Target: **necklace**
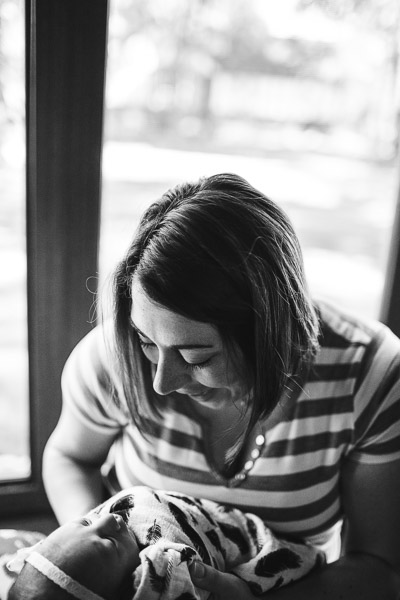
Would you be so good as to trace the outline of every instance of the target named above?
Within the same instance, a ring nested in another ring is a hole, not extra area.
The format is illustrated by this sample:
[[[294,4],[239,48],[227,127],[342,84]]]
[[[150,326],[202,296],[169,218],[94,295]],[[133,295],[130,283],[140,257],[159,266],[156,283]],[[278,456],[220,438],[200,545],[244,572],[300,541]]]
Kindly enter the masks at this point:
[[[232,478],[225,481],[225,485],[230,488],[240,486],[247,478],[249,473],[253,468],[256,461],[260,457],[266,442],[265,433],[261,433],[256,436],[254,448],[253,449],[250,454],[250,458],[246,461],[242,469]],[[268,429],[270,429],[276,425],[282,419],[282,406],[279,402],[269,419],[269,424]]]
[[[215,461],[210,451],[210,444],[206,444],[205,452],[214,477],[222,483],[226,487],[231,488],[240,486],[247,478],[250,472],[253,468],[258,458],[260,457],[266,442],[265,434],[259,433],[256,437],[254,443],[253,448],[250,453],[248,459],[244,464],[241,470],[236,473],[233,477],[224,477],[216,467]],[[210,422],[205,416],[203,411],[200,411],[198,407],[196,411],[202,422],[203,431],[209,432]],[[227,414],[224,412],[224,420],[227,421]],[[258,425],[260,433],[262,431],[260,424]],[[215,423],[215,415],[214,418],[214,425]]]
[[[250,454],[250,458],[246,461],[243,467],[233,478],[229,479],[227,483],[227,487],[237,487],[243,483],[254,466],[255,463],[260,456],[265,445],[266,440],[264,434],[259,434],[256,438],[254,447]]]

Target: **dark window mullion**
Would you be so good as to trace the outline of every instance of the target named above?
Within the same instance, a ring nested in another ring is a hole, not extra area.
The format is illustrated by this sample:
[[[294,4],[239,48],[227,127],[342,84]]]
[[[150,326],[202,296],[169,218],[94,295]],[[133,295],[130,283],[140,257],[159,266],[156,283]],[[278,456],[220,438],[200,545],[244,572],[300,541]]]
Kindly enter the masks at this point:
[[[398,190],[397,208],[393,226],[387,269],[380,316],[381,320],[388,325],[395,334],[400,338],[400,190]]]
[[[27,506],[34,512],[47,506],[41,483],[41,458],[44,446],[57,421],[61,407],[60,376],[65,359],[76,343],[90,328],[89,321],[94,298],[85,285],[91,276],[90,290],[96,289],[100,210],[101,159],[108,0],[26,0],[27,84],[27,244],[28,266],[28,321],[29,337],[32,476],[31,481],[1,485],[0,490],[0,515],[5,516],[26,511]]]

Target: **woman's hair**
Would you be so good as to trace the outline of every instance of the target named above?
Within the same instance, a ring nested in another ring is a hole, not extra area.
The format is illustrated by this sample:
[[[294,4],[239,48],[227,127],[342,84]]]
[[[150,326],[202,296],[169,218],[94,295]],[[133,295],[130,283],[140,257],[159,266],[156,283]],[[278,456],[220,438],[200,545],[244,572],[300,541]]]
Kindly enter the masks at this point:
[[[318,321],[305,282],[302,256],[297,237],[288,218],[281,208],[239,176],[232,174],[219,174],[191,183],[185,183],[169,190],[143,214],[136,234],[123,260],[119,263],[114,276],[114,323],[124,390],[133,420],[144,432],[148,431],[146,412],[159,414],[156,392],[149,392],[151,385],[150,366],[140,350],[138,340],[130,321],[132,305],[132,278],[135,274],[147,295],[155,302],[187,318],[215,325],[225,343],[231,348],[238,346],[245,357],[244,373],[252,387],[252,412],[249,428],[261,417],[268,414],[275,406],[282,394],[288,379],[309,362],[317,349]],[[152,398],[150,406],[143,406],[143,398]],[[149,395],[140,393],[144,385]]]

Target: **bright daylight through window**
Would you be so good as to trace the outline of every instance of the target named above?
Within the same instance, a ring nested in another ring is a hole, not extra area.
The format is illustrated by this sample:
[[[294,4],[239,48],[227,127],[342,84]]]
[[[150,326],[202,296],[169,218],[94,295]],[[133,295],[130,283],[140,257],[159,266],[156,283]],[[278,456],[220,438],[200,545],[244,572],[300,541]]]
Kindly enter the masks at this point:
[[[22,0],[0,0],[0,265],[0,472],[0,480],[22,479],[30,475],[29,439],[28,360],[27,345],[26,266],[25,220],[25,150],[24,31],[24,4]]]
[[[397,0],[368,1],[348,0],[282,0],[273,3],[262,0],[148,0],[111,0],[105,143],[103,165],[104,180],[100,274],[102,283],[127,246],[142,210],[165,190],[181,181],[225,171],[238,173],[282,205],[291,218],[301,240],[310,284],[315,295],[323,296],[363,315],[378,316],[397,190],[398,107],[399,51],[398,43],[399,7]]]
[[[274,2],[261,0],[110,0],[101,236],[99,277],[101,288],[107,289],[107,276],[126,249],[143,209],[163,192],[179,182],[226,171],[238,173],[282,205],[293,221],[303,246],[307,273],[314,294],[334,301],[362,315],[378,318],[398,184],[399,90],[399,2],[395,0],[285,0]],[[28,478],[30,472],[27,338],[25,210],[24,35],[23,0],[0,0],[0,432],[0,481]]]

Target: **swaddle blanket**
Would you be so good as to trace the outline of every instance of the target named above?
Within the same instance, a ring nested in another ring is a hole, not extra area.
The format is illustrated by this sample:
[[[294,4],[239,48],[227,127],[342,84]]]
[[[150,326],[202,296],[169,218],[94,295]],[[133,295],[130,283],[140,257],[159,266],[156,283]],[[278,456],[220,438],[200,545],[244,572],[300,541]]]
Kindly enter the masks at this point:
[[[206,500],[199,500],[182,494],[152,490],[146,487],[138,486],[121,492],[92,511],[99,515],[108,512],[119,513],[138,540],[141,563],[133,574],[133,597],[137,600],[206,600],[210,593],[194,587],[189,574],[188,566],[197,559],[220,570],[232,573],[247,583],[252,593],[257,595],[297,580],[325,562],[324,554],[307,544],[299,544],[276,537],[258,516]]]

